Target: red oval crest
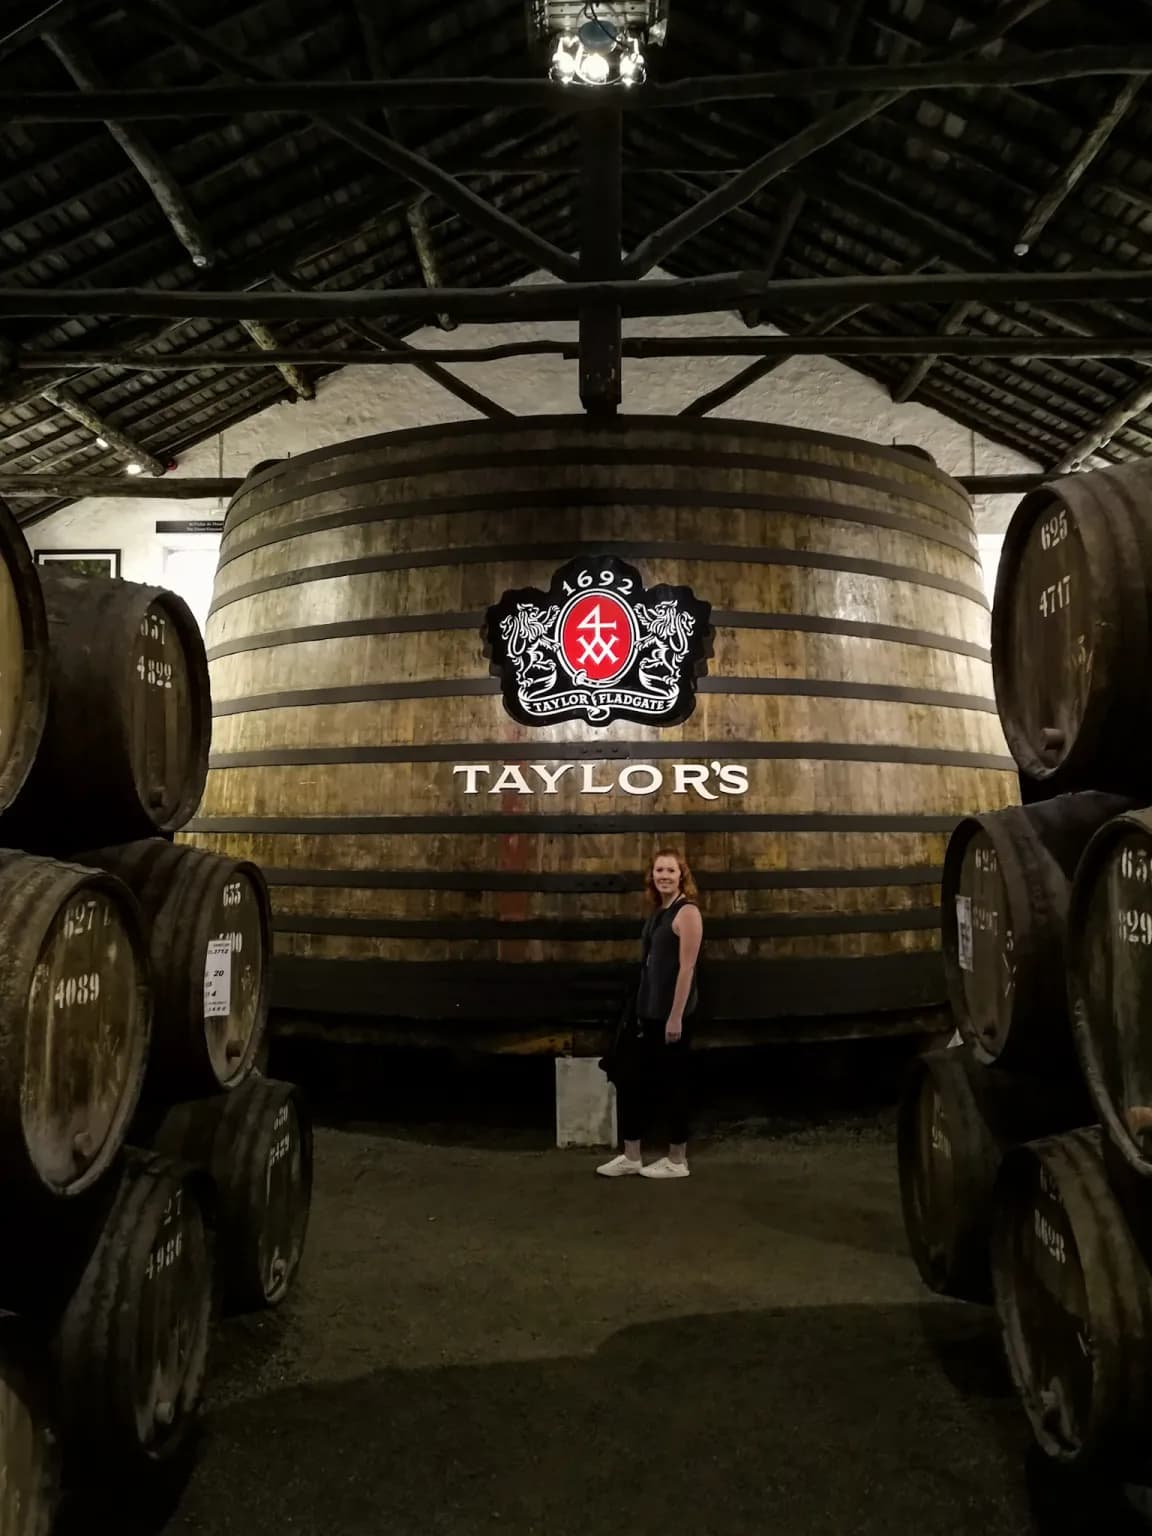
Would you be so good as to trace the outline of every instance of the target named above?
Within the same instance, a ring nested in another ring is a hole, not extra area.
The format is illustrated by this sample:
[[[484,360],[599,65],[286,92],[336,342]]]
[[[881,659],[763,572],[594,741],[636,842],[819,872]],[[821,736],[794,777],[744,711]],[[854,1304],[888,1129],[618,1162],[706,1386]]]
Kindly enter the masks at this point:
[[[560,648],[565,664],[574,677],[581,675],[596,683],[609,682],[622,674],[632,662],[636,643],[635,623],[630,609],[616,596],[606,591],[597,590],[579,594],[568,606],[560,621],[559,630]]]

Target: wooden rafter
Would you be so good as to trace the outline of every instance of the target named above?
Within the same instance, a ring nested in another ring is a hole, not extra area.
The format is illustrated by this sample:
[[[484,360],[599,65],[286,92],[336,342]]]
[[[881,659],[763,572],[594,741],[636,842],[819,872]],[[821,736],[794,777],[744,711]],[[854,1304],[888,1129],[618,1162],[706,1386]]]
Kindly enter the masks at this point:
[[[366,341],[373,350],[361,359],[367,364],[378,363],[382,357],[408,362],[459,400],[490,419],[511,418],[514,414],[481,391],[466,383],[434,361],[423,357],[419,349],[379,325],[363,319],[345,318],[344,326],[360,339]],[[318,292],[300,279],[278,273],[279,280],[295,293],[308,294]],[[338,353],[332,366],[347,366],[347,356]]]
[[[797,224],[803,212],[807,197],[803,186],[794,188],[783,210],[778,217],[769,249],[764,262],[764,269],[771,277],[775,274]],[[837,17],[837,33],[831,57],[832,64],[845,64],[851,57],[868,0],[849,0],[847,15]],[[837,106],[837,92],[829,92],[816,97],[817,112],[828,113]],[[745,310],[742,317],[750,327],[760,324],[760,314],[754,310]]]
[[[1056,176],[1044,194],[1038,199],[1016,241],[1013,252],[1018,256],[1027,255],[1036,240],[1104,147],[1113,133],[1123,120],[1144,85],[1142,77],[1130,77],[1124,80],[1112,102],[1083,140],[1069,160]]]
[[[926,353],[912,366],[899,384],[892,389],[891,396],[894,402],[901,403],[908,401],[919,386],[924,382],[939,354]],[[951,307],[942,321],[941,330],[944,335],[953,336],[962,329],[977,304],[971,300],[964,300]]]
[[[1092,431],[1082,436],[1058,461],[1055,471],[1061,473],[1080,468],[1088,458],[1109,444],[1120,431],[1152,409],[1152,380],[1145,380],[1102,418]]]
[[[214,263],[216,252],[210,238],[191,206],[185,193],[158,151],[142,129],[110,119],[104,123],[108,131],[140,175],[176,235],[197,267],[206,268]],[[106,84],[86,47],[72,32],[61,29],[44,32],[44,41],[81,91],[85,93],[105,89]]]
[[[439,263],[430,227],[425,199],[421,197],[412,201],[406,210],[405,215],[417,260],[425,285],[430,288],[442,287]],[[378,9],[372,0],[353,0],[353,9],[356,15],[370,72],[374,79],[386,78],[390,73],[386,51],[380,34]],[[397,112],[385,108],[384,117],[390,135],[396,142],[411,148]],[[452,315],[442,312],[437,314],[435,323],[441,330],[450,331],[457,327]]]
[[[639,278],[695,235],[745,203],[759,191],[803,161],[902,99],[908,89],[900,89],[856,96],[822,116],[782,144],[778,145],[685,211],[645,237],[625,263],[623,270],[626,277]],[[1013,0],[993,13],[992,19],[962,35],[958,48],[951,50],[947,62],[954,63],[1000,39],[1013,27],[1048,4],[1051,0]]]
[[[316,121],[325,129],[377,163],[439,197],[444,204],[533,263],[558,276],[576,276],[576,263],[564,252],[494,206],[431,161],[351,117],[338,119],[318,114]],[[187,22],[162,0],[134,0],[133,10],[219,68],[254,83],[281,80],[275,71],[217,43],[210,35]]]
[[[164,475],[168,466],[90,405],[75,395],[63,385],[46,386],[42,391],[44,399],[56,409],[90,430],[95,437],[103,438],[109,447],[123,454],[128,461],[136,463],[156,476]]]
[[[315,398],[315,387],[300,371],[300,365],[290,361],[277,360],[274,364],[298,399],[309,400]],[[279,344],[274,334],[262,321],[242,320],[240,325],[264,353],[274,353],[278,351]]]

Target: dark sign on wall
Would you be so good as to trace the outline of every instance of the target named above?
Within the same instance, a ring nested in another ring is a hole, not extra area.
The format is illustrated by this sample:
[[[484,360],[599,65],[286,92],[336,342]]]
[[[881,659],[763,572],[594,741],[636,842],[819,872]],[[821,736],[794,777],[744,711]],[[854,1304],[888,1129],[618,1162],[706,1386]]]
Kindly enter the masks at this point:
[[[640,572],[615,556],[577,557],[558,570],[547,593],[529,587],[508,592],[487,613],[486,635],[493,673],[502,679],[506,708],[517,721],[537,727],[576,717],[599,727],[619,718],[664,726],[681,723],[695,706],[695,680],[709,653],[711,607],[686,587],[661,585],[645,590]]]
[[[222,534],[224,527],[224,519],[217,520],[185,520],[157,521],[154,528],[158,534]]]

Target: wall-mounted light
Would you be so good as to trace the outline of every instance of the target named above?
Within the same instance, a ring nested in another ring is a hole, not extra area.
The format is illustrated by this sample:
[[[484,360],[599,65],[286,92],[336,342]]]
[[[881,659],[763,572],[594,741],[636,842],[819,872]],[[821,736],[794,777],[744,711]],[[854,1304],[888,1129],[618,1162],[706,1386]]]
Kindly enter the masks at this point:
[[[664,42],[668,16],[668,0],[529,0],[530,27],[534,37],[546,39],[551,49],[550,74],[554,81],[566,85],[631,87],[643,83],[647,74],[646,48]]]

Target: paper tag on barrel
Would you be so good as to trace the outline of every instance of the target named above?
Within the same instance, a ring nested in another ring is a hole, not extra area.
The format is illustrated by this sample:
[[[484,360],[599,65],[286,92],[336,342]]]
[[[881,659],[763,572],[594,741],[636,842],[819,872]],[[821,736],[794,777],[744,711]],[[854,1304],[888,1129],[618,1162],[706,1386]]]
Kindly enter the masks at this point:
[[[973,957],[972,912],[971,898],[966,896],[957,896],[955,900],[957,923],[957,949],[958,961],[960,968],[971,973],[974,969]]]
[[[207,947],[204,981],[204,1018],[228,1016],[231,1011],[231,971],[232,943],[230,939],[211,940]]]

